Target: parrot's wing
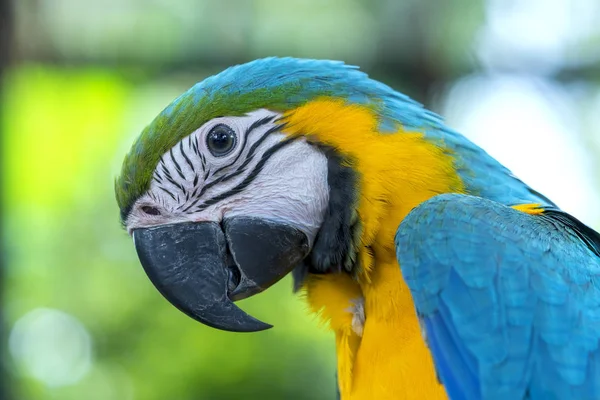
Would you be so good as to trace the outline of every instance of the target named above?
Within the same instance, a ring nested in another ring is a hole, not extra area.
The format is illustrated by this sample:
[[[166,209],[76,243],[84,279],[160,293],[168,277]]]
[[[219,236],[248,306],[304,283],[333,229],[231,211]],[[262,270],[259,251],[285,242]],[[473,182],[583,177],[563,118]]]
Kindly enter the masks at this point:
[[[569,215],[559,210],[548,210],[538,215],[531,215],[486,199],[455,194],[437,196],[414,209],[400,225],[396,237],[397,256],[405,281],[411,291],[424,333],[440,379],[451,399],[600,399],[600,235]]]

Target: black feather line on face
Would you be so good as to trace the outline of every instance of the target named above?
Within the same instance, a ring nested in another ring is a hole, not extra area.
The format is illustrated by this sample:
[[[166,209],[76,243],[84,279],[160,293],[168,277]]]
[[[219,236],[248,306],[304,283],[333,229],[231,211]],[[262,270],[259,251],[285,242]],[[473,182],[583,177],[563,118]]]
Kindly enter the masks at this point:
[[[159,164],[153,176],[154,181],[158,183],[158,188],[178,203],[183,199],[167,189],[164,185],[167,181],[181,191],[184,197],[183,203],[177,208],[188,214],[192,208],[196,206],[207,190],[220,183],[228,181],[246,172],[248,166],[252,161],[257,150],[269,135],[280,130],[284,126],[280,124],[269,128],[250,148],[242,165],[230,174],[219,177],[212,181],[205,184],[202,188],[198,187],[200,176],[196,170],[194,164],[184,149],[183,140],[179,142],[179,150],[185,162],[194,173],[193,185],[194,189],[192,193],[185,189],[186,179],[180,164],[175,157],[172,147],[168,153],[177,174],[172,174],[164,160],[163,156],[160,157]],[[249,142],[249,136],[259,128],[273,121],[276,116],[268,116],[253,122],[246,130],[243,143],[239,153],[233,161],[211,173],[210,168],[207,168],[205,155],[199,151],[198,140],[194,140],[193,135],[188,136],[187,145],[199,158],[204,172],[203,177],[204,183],[211,175],[215,175],[235,165],[243,154],[246,147]],[[251,183],[262,169],[267,160],[279,149],[294,141],[289,139],[275,145],[272,149],[267,150],[252,172],[238,185],[229,191],[208,200],[194,211],[199,211],[233,194],[241,191]],[[178,181],[180,177],[184,182]]]
[[[188,204],[186,208],[181,211],[187,213],[188,213],[190,209],[196,205],[200,200],[200,197],[196,197],[189,205]]]
[[[344,158],[333,148],[312,143],[324,153],[328,161],[328,169],[329,201],[323,222],[315,240],[311,253],[294,269],[292,274],[294,282],[293,287],[295,291],[299,290],[303,285],[308,274],[320,274],[345,272],[355,277],[360,269],[358,261],[348,263],[348,259],[359,258],[349,256],[357,251],[358,243],[354,242],[360,236],[355,234],[361,227],[358,219],[353,220],[358,198],[358,178],[356,172],[344,162]]]
[[[176,200],[176,198],[173,193],[172,193],[163,187],[159,187],[160,189],[166,193],[174,200]]]
[[[182,185],[178,183],[172,178],[168,176],[167,175],[167,180],[172,184],[182,191],[184,191],[185,190]]]
[[[176,170],[180,176],[181,178],[185,180],[185,176],[184,176],[180,166],[177,162],[173,154],[173,150],[172,147],[169,151],[170,156],[175,166]]]
[[[232,162],[218,169],[214,173],[215,175],[224,170],[230,167],[236,163],[244,151],[249,139],[249,136],[258,128],[270,122],[274,119],[274,116],[270,116],[263,118],[256,121],[251,124],[246,131],[243,137],[244,141],[238,154]]]
[[[180,144],[180,151],[184,158],[186,162],[192,171],[195,172],[195,168],[193,164],[187,155],[184,150],[183,143],[183,141],[181,141]]]
[[[199,194],[198,193],[198,198],[201,198],[205,192],[209,189],[222,181],[224,177],[220,177],[222,178],[218,178],[204,185],[201,190]]]
[[[270,135],[280,130],[280,126],[276,126],[271,128],[263,134],[259,140],[253,144],[248,153],[245,160],[239,167],[236,171],[220,179],[219,178],[219,182],[225,182],[231,179],[236,176],[237,176],[246,171],[247,166],[253,161],[256,150],[265,139]]]
[[[247,163],[245,163],[239,169],[232,173],[223,177],[220,181],[221,183],[226,182],[239,175],[245,172],[247,170],[243,167],[245,167]]]
[[[160,162],[160,167],[166,178],[172,178],[172,177],[161,155]]]
[[[257,149],[264,141],[267,137],[276,132],[277,132],[281,131],[284,127],[284,125],[276,125],[266,131],[251,147],[248,153],[247,158],[248,159],[252,158],[255,153]]]
[[[196,211],[201,211],[212,205],[213,205],[221,201],[246,189],[251,182],[256,178],[263,168],[266,163],[275,153],[293,142],[298,138],[295,137],[290,137],[276,144],[264,152],[260,160],[249,174],[245,177],[243,181],[228,191],[207,200],[199,206],[197,207]]]
[[[269,135],[279,130],[281,124],[270,129],[252,146],[245,159],[243,164],[230,174],[218,177],[210,182],[204,184],[199,192],[195,189],[193,194],[186,197],[185,201],[177,208],[189,214],[192,207],[196,206],[206,191],[220,183],[226,182],[246,172],[246,168],[253,159],[253,156],[257,148],[264,140]],[[234,160],[227,165],[220,168],[213,172],[205,168],[205,159],[204,155],[200,154],[200,158],[205,172],[203,179],[205,183],[209,176],[214,176],[232,166],[238,161],[240,156],[243,155],[246,144],[247,145],[249,136],[260,127],[272,121],[275,116],[270,116],[258,120],[249,126],[245,133],[242,147]],[[199,177],[196,175],[193,182],[193,186],[197,187]],[[174,180],[171,183],[178,185]],[[182,153],[185,158],[185,154],[182,149]],[[194,212],[199,211],[194,209]]]
[[[220,183],[225,182],[245,172],[247,165],[253,160],[253,156],[258,146],[271,134],[279,130],[280,126],[276,126],[266,131],[257,142],[253,144],[249,151],[243,164],[235,171],[228,175],[222,176],[213,180],[213,181],[206,183],[198,194],[197,199],[193,202],[194,206],[198,201],[206,192],[209,189]],[[183,211],[187,212],[192,208],[189,204]],[[254,129],[269,122],[268,120],[260,125],[256,125]],[[208,170],[204,178],[205,182],[209,174]],[[222,168],[211,174],[214,175]],[[243,150],[239,152],[242,154]],[[268,118],[272,120],[272,117]],[[198,209],[194,211],[199,211]]]

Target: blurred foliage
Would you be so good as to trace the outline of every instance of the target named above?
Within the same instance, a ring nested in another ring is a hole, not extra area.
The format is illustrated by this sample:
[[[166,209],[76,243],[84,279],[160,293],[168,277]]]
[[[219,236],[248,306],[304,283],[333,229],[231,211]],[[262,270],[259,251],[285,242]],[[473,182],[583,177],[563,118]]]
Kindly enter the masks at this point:
[[[303,303],[291,294],[291,282],[287,279],[265,294],[243,302],[243,308],[278,327],[260,334],[237,334],[220,332],[203,326],[173,308],[151,285],[139,265],[131,241],[120,227],[113,191],[113,181],[123,150],[129,143],[133,132],[124,132],[134,127],[135,133],[183,88],[147,85],[136,88],[119,75],[96,69],[69,71],[37,66],[22,67],[12,71],[7,79],[5,131],[16,133],[4,137],[5,152],[2,158],[6,179],[6,231],[9,268],[6,272],[5,311],[9,326],[30,310],[40,307],[56,308],[74,316],[88,329],[93,340],[94,362],[91,371],[74,386],[48,388],[33,379],[19,381],[16,399],[129,399],[190,399],[271,398],[304,399],[332,398],[335,388],[334,341],[307,315]],[[12,363],[13,373],[27,372]]]
[[[271,55],[337,59],[359,65],[373,76],[435,108],[451,97],[459,83],[474,76],[493,93],[489,78],[515,74],[527,80],[534,76],[561,87],[571,109],[559,106],[558,113],[573,112],[590,150],[600,151],[600,52],[600,3],[594,0],[557,0],[550,5],[543,1],[463,0],[433,1],[409,0],[213,0],[106,0],[101,2],[73,0],[19,0],[14,2],[14,64],[4,79],[0,128],[3,151],[0,160],[3,177],[3,222],[7,267],[4,272],[4,317],[11,334],[4,358],[9,370],[14,400],[128,400],[265,398],[270,399],[332,399],[335,392],[334,340],[307,313],[303,301],[291,293],[291,282],[287,278],[268,291],[241,303],[243,308],[276,328],[257,334],[230,334],[205,327],[176,310],[154,289],[138,263],[130,237],[120,228],[112,182],[133,139],[164,106],[194,83],[229,65]],[[61,317],[50,322],[47,310],[60,310],[80,324],[84,334],[56,321],[70,321]],[[66,354],[77,345],[90,345],[91,359],[86,365],[77,354]],[[69,385],[49,378],[74,372],[78,367],[80,373]],[[42,314],[47,316],[34,330],[25,334],[27,321]],[[471,92],[451,106],[460,108]],[[28,353],[26,336],[36,343]]]

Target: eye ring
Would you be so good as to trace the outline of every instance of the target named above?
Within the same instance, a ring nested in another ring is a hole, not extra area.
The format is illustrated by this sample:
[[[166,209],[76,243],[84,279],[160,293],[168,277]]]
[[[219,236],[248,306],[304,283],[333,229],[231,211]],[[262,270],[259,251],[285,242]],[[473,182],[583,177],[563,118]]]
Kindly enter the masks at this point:
[[[211,154],[216,157],[223,157],[231,153],[237,144],[237,136],[234,130],[226,124],[218,124],[211,128],[206,137],[206,145]]]
[[[160,216],[161,214],[161,213],[158,208],[151,206],[142,206],[141,209],[145,214],[156,216]]]

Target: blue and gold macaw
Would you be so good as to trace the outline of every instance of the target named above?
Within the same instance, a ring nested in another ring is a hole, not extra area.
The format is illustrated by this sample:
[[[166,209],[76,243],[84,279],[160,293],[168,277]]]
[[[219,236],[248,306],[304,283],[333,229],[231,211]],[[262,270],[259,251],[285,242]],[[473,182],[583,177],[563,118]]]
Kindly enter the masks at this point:
[[[291,271],[297,288],[304,291],[311,309],[325,321],[336,336],[338,386],[342,399],[600,399],[600,235],[527,186],[481,149],[444,125],[439,117],[393,89],[340,62],[278,58],[267,58],[234,67],[195,85],[160,113],[133,144],[115,186],[123,224],[132,235],[141,263],[157,289],[180,310],[208,326],[234,331],[257,331],[271,327],[240,310],[233,301],[260,293]]]

